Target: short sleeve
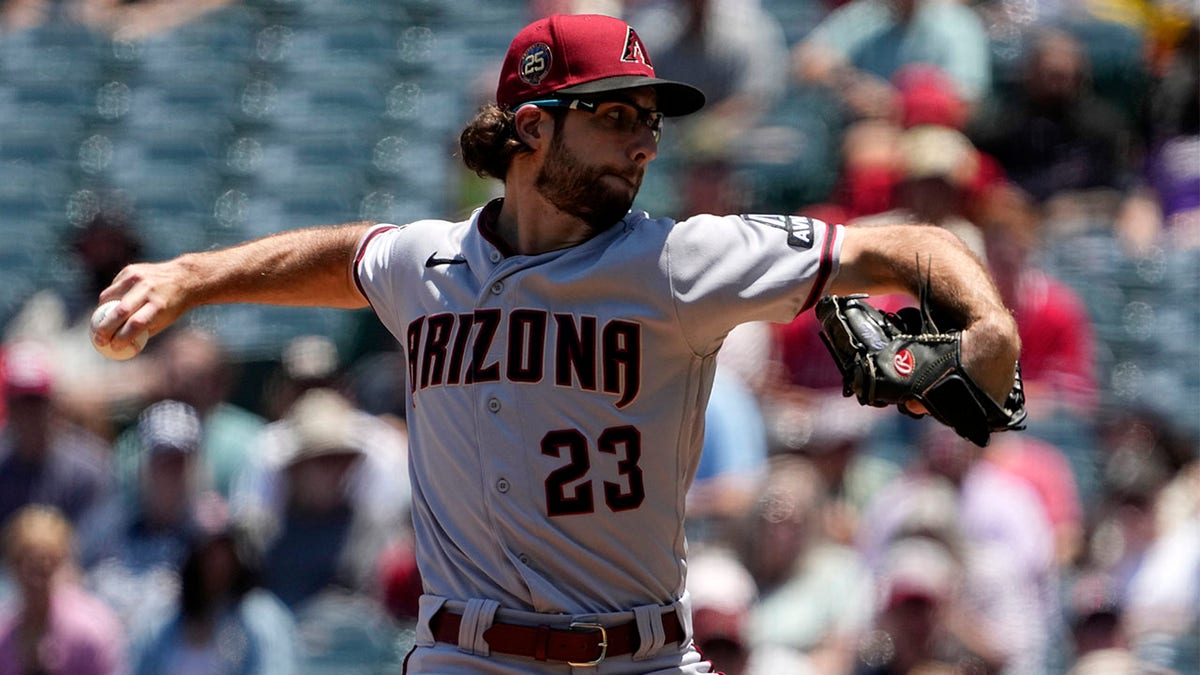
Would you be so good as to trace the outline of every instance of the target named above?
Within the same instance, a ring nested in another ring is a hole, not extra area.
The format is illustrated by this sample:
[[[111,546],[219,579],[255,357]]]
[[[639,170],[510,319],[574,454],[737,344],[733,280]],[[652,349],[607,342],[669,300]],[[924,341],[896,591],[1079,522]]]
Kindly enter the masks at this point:
[[[711,353],[733,326],[752,321],[786,322],[813,305],[826,290],[836,273],[843,233],[843,227],[802,216],[768,215],[710,216],[705,215],[679,222],[667,238],[666,256],[677,312],[685,333],[697,353]]]

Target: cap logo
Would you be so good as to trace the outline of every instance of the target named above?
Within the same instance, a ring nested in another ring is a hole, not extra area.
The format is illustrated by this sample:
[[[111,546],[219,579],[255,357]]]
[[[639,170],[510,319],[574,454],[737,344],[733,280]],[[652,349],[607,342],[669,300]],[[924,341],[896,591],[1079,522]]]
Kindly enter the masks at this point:
[[[540,42],[532,45],[526,49],[520,60],[519,75],[522,81],[531,86],[538,86],[550,71],[553,59],[549,46],[544,43]]]
[[[632,27],[628,27],[621,62],[638,63],[652,69],[653,67],[649,60],[646,50],[640,38]]]

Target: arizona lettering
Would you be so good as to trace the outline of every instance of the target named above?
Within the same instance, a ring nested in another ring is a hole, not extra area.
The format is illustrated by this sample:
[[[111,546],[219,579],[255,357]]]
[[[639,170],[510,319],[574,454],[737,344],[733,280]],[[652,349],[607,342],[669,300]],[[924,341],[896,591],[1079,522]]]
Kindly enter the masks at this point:
[[[635,322],[613,318],[600,326],[596,317],[529,309],[510,310],[506,316],[501,309],[482,309],[462,314],[446,313],[422,316],[409,323],[406,334],[410,388],[414,394],[419,390],[434,386],[466,385],[504,380],[519,383],[537,383],[550,376],[558,386],[603,392],[617,397],[616,407],[623,408],[635,399],[640,389],[641,350],[641,325]],[[503,353],[494,354],[492,348],[502,344]]]

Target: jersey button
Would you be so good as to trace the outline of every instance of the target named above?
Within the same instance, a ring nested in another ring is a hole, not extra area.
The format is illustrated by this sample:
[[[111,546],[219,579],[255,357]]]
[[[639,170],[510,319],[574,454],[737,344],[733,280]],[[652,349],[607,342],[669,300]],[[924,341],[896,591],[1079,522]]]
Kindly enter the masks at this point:
[[[527,565],[529,564],[530,560],[529,556],[526,554],[520,554],[518,557],[521,563]]]
[[[493,294],[499,295],[503,291],[504,285],[502,282],[498,281],[493,283],[490,289]]]
[[[502,405],[499,399],[495,398],[490,398],[487,402],[487,407],[490,412],[495,413],[500,412]]]
[[[498,251],[493,250],[489,256],[490,261],[494,263],[498,263],[502,258],[502,254]]]
[[[504,478],[500,478],[496,483],[496,487],[497,491],[503,494],[508,492],[510,487],[510,483]]]

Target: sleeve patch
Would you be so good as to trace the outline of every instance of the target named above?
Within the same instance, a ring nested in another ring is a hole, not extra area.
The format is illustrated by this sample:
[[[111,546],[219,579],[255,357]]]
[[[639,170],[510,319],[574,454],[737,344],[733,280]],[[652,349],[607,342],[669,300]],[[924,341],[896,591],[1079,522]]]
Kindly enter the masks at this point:
[[[813,221],[807,217],[799,216],[777,215],[744,214],[740,217],[747,223],[779,229],[787,233],[787,244],[792,248],[808,250],[812,248],[815,238]]]

